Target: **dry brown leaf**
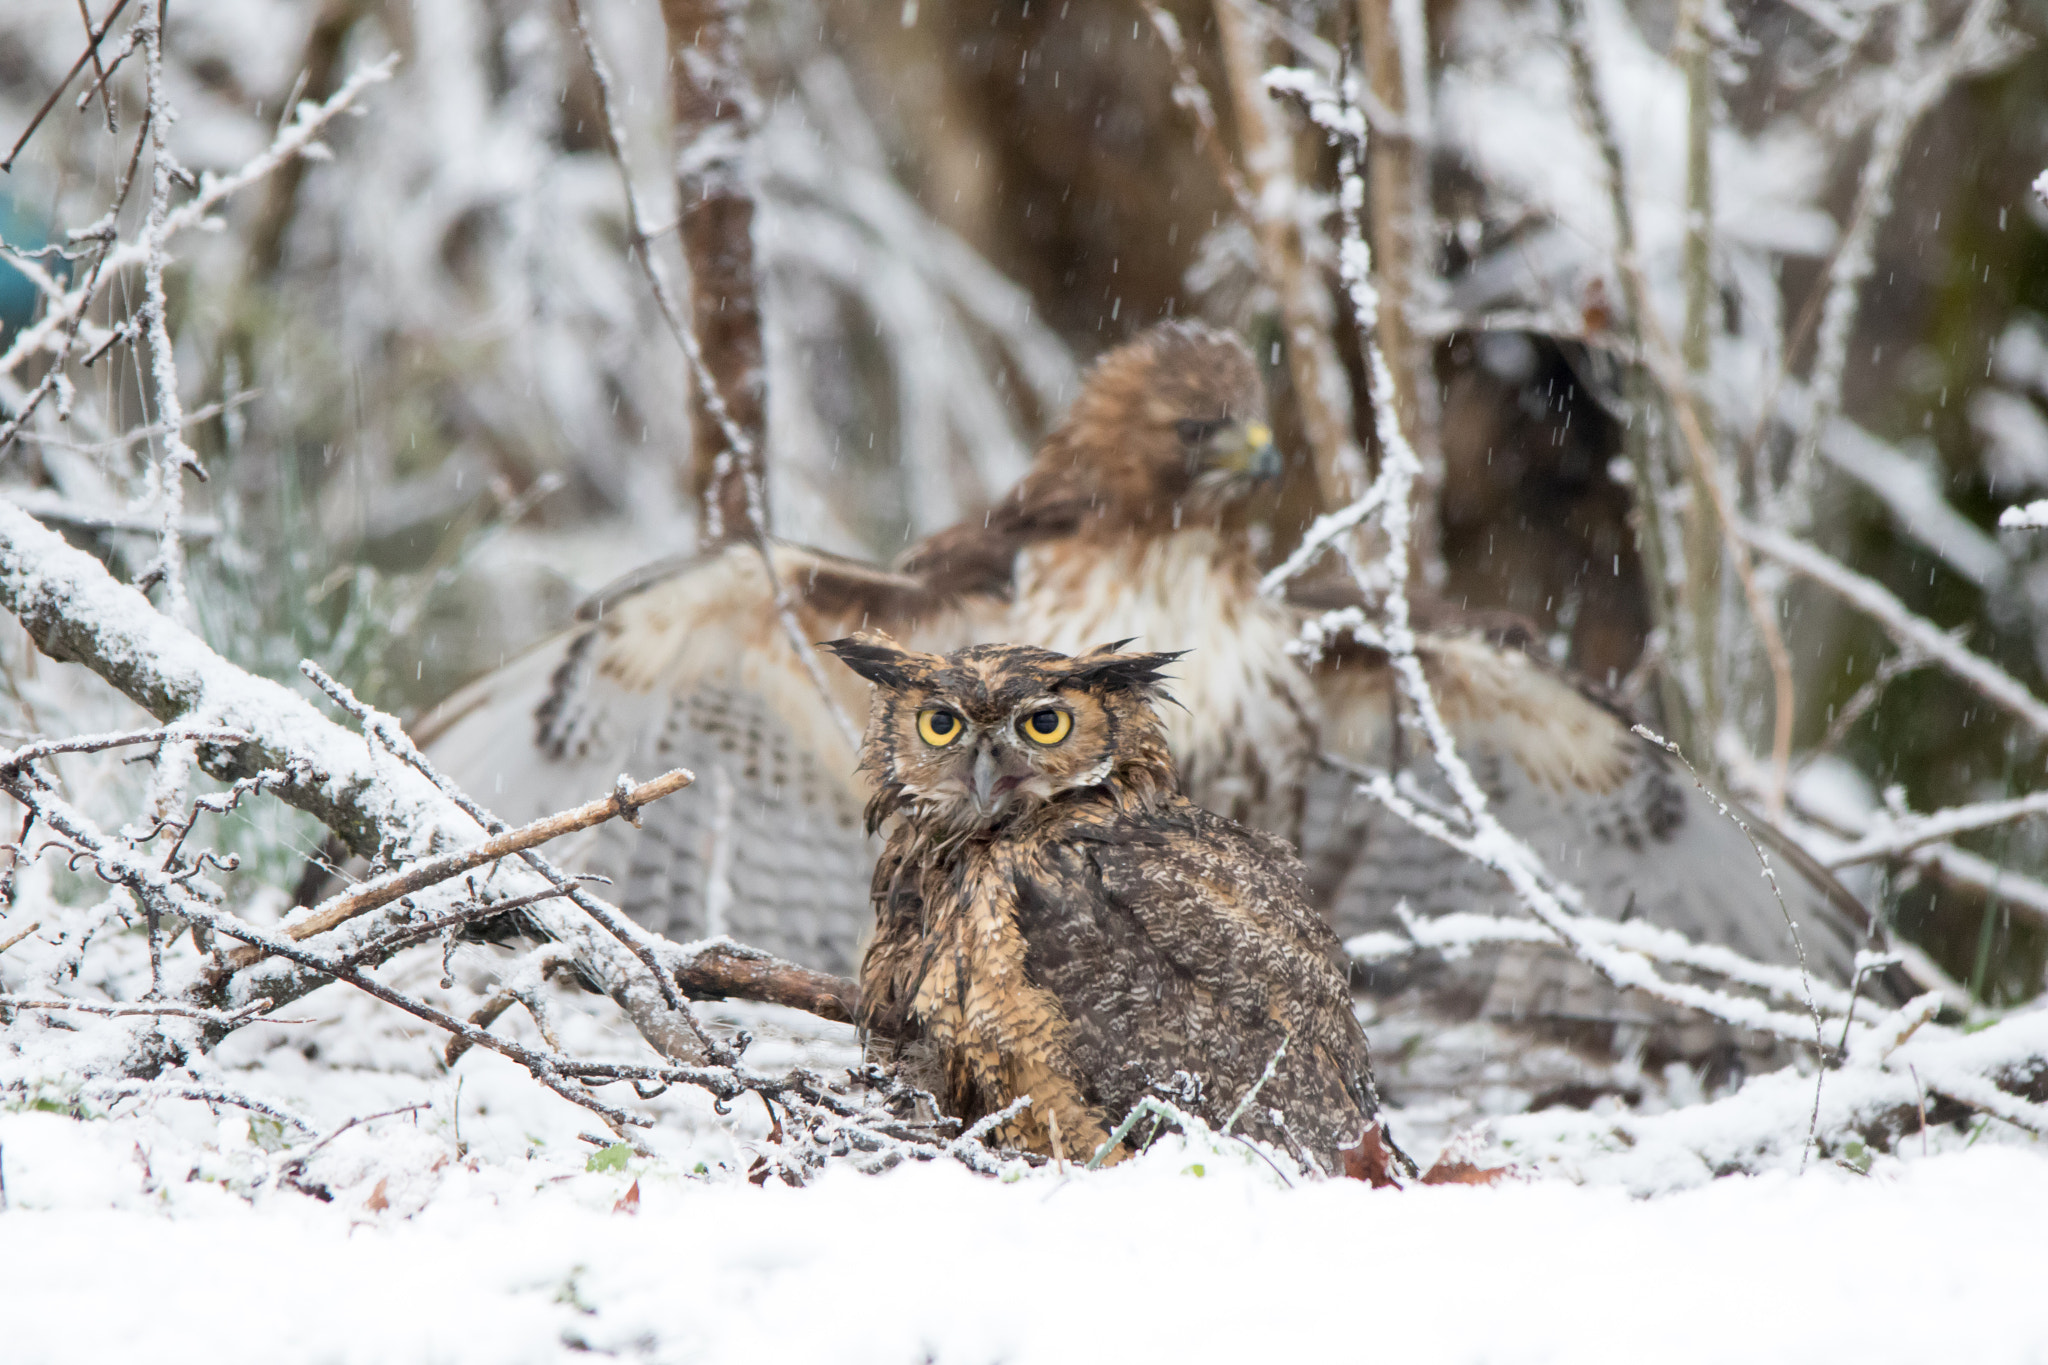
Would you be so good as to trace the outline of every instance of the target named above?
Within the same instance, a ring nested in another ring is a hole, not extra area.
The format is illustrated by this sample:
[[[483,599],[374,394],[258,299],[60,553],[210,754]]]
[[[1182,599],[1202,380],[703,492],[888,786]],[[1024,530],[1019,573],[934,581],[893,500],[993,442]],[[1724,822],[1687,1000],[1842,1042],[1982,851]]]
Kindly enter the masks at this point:
[[[365,1206],[369,1210],[373,1212],[381,1212],[387,1210],[390,1206],[387,1196],[387,1187],[388,1177],[380,1179],[367,1200]]]
[[[1464,1160],[1446,1157],[1438,1160],[1420,1179],[1420,1183],[1426,1185],[1493,1185],[1513,1175],[1512,1167],[1485,1168]]]
[[[1382,1127],[1377,1121],[1367,1128],[1358,1145],[1339,1151],[1344,1177],[1366,1180],[1374,1189],[1399,1185],[1392,1150],[1384,1138]]]
[[[639,1212],[641,1197],[637,1178],[626,1193],[614,1204],[613,1213],[618,1214],[635,1215]]]

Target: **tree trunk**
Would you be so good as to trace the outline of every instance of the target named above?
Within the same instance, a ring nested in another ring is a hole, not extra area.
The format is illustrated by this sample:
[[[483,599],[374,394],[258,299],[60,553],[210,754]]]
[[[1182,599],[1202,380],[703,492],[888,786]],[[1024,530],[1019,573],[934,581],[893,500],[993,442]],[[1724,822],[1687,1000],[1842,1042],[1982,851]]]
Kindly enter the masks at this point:
[[[765,377],[762,329],[752,235],[754,208],[745,159],[759,104],[742,53],[742,8],[732,0],[662,0],[662,12],[669,39],[681,247],[690,273],[691,327],[706,365],[692,383],[692,455],[687,472],[687,491],[698,503],[703,544],[765,533],[767,521],[763,452]],[[724,405],[724,421],[702,382],[707,377]]]

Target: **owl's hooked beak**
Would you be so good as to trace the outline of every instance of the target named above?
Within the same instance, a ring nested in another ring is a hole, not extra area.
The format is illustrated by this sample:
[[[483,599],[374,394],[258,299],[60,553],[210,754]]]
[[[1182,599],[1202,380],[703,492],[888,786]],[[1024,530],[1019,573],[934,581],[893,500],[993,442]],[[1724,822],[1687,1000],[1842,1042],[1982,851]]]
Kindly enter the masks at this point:
[[[1022,763],[1021,758],[1006,748],[1000,748],[984,737],[977,744],[967,783],[969,795],[978,813],[985,817],[1000,813],[1010,794],[1031,776],[1028,766]]]

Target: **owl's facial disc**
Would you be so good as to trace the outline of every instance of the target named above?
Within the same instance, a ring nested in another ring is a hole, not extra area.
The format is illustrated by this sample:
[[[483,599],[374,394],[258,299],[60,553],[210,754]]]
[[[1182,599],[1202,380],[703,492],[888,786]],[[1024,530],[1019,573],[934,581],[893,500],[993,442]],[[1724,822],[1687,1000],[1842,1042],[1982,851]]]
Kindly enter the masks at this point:
[[[921,765],[929,775],[923,783],[912,784],[942,817],[957,828],[988,828],[1024,806],[1050,799],[1063,785],[1045,765],[1056,758],[1076,727],[1069,703],[1053,695],[1039,695],[1011,709],[970,704],[958,707],[934,700],[916,711],[916,731],[927,760]]]

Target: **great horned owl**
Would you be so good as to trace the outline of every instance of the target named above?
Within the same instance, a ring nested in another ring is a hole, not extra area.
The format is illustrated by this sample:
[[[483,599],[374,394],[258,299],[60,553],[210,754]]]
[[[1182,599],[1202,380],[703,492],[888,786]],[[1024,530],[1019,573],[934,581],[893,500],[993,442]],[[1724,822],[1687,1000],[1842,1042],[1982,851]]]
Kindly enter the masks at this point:
[[[954,1117],[973,1122],[1028,1094],[1031,1103],[997,1135],[1014,1146],[1087,1160],[1140,1099],[1161,1092],[1219,1128],[1242,1106],[1241,1129],[1331,1170],[1357,1165],[1360,1146],[1379,1151],[1378,1104],[1364,1033],[1352,1011],[1339,940],[1306,899],[1300,863],[1283,842],[1196,807],[1183,796],[1154,703],[1163,698],[1161,669],[1178,654],[1120,652],[1120,643],[1069,656],[1025,645],[975,645],[943,656],[900,649],[883,636],[857,635],[825,646],[875,686],[860,765],[870,784],[869,828],[891,827],[871,885],[878,925],[861,967],[862,1022],[874,1033],[910,1040],[905,1065]]]

